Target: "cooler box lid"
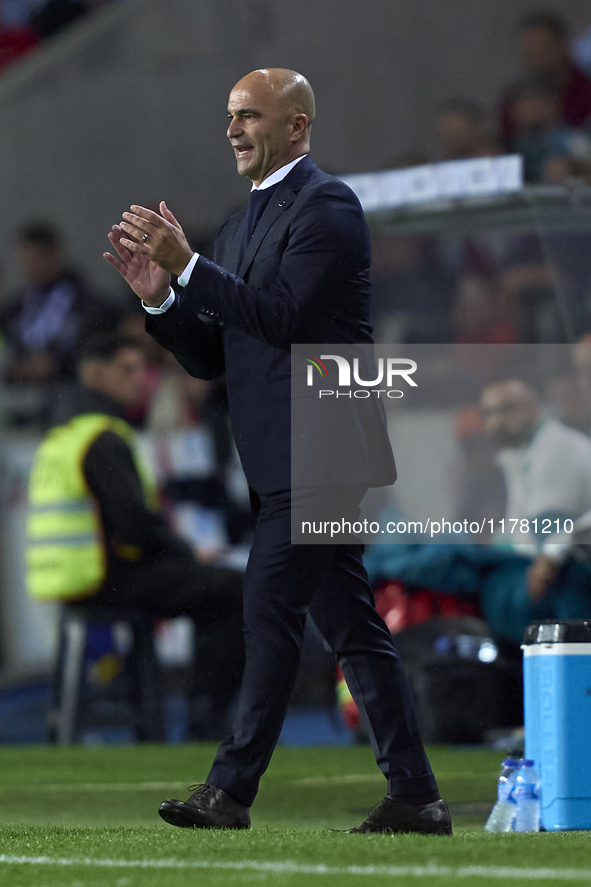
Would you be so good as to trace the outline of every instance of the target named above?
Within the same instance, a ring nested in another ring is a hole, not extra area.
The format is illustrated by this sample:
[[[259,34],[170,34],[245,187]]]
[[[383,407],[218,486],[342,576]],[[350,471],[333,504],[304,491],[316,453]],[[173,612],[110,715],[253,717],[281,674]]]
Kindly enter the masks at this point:
[[[526,629],[523,641],[524,645],[538,644],[591,643],[591,620],[557,620],[546,620],[530,623]]]

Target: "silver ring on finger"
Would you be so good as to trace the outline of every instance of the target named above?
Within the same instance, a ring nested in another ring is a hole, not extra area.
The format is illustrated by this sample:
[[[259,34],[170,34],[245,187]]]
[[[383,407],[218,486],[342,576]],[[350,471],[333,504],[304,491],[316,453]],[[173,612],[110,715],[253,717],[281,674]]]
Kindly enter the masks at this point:
[[[150,235],[147,233],[145,233],[141,238],[141,242],[144,243],[147,241]]]

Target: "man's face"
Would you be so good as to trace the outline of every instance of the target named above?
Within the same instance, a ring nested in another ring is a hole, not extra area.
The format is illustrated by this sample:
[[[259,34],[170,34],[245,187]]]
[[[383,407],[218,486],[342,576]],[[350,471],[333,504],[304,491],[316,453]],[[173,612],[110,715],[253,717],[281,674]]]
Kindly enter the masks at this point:
[[[228,105],[229,124],[227,134],[235,153],[238,173],[249,178],[256,185],[260,184],[267,176],[301,154],[292,138],[294,115],[279,96],[267,87],[263,81],[248,77],[238,83],[230,95]]]
[[[60,250],[48,245],[35,243],[23,242],[20,246],[20,254],[21,262],[26,279],[31,284],[39,286],[52,281],[56,278],[63,266],[63,259]]]
[[[558,39],[551,31],[544,27],[530,27],[523,30],[520,35],[520,53],[525,68],[531,71],[540,72],[555,71],[560,67],[565,55],[565,48],[562,40]]]
[[[478,139],[478,130],[474,123],[465,114],[458,111],[448,111],[439,114],[436,120],[436,129],[441,147],[445,155],[453,156],[457,154],[461,154],[473,148]]]
[[[125,406],[133,406],[140,401],[144,393],[146,381],[146,368],[144,356],[141,350],[136,348],[126,347],[120,349],[111,360],[97,362],[92,386]]]
[[[545,129],[558,123],[559,117],[559,105],[557,97],[553,95],[542,95],[523,97],[516,99],[513,108],[513,116],[516,126],[520,129]]]
[[[526,386],[517,379],[488,386],[484,391],[481,398],[481,409],[486,433],[501,447],[518,447],[525,442],[539,421],[539,408],[532,394]]]

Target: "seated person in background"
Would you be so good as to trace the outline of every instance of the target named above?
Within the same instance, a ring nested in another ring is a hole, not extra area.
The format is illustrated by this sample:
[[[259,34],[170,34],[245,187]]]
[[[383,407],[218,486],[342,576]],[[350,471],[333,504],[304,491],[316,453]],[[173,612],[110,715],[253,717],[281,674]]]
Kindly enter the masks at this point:
[[[372,270],[372,302],[373,320],[377,328],[384,322],[390,325],[395,317],[398,329],[388,333],[396,336],[395,340],[407,343],[433,343],[450,341],[451,309],[453,280],[443,263],[437,238],[418,235],[404,236],[384,236],[374,239],[372,246],[374,260]]]
[[[145,386],[139,401],[126,409],[126,418],[133,427],[140,428],[145,428],[148,421],[151,408],[155,399],[162,396],[162,383],[168,369],[174,365],[169,353],[152,338],[145,330],[145,312],[137,298],[133,302],[125,303],[117,331],[122,338],[133,340],[144,356],[145,364]]]
[[[523,542],[547,541],[549,535],[540,533],[542,520],[561,521],[577,518],[591,509],[591,442],[587,436],[555,419],[544,417],[539,397],[533,388],[521,378],[505,378],[490,383],[482,390],[481,405],[485,431],[499,448],[495,458],[504,475],[507,496],[505,541],[513,545]],[[508,522],[512,519],[538,521],[537,531],[532,527],[530,534],[508,533]]]
[[[0,315],[0,329],[4,334],[11,355],[6,372],[6,381],[17,384],[22,383],[41,384],[74,380],[77,348],[82,340],[103,330],[112,329],[118,318],[116,308],[108,302],[103,302],[91,293],[76,273],[69,268],[62,248],[60,236],[53,226],[44,222],[26,224],[18,232],[19,253],[26,284],[3,309]]]
[[[575,522],[573,534],[559,534],[556,541],[545,545],[537,556],[531,571],[530,584],[533,595],[539,600],[545,597],[563,565],[574,557],[591,568],[591,531],[591,512],[587,512]],[[579,410],[577,414],[578,424],[588,433],[591,429],[591,334],[586,333],[574,347],[573,354],[578,392],[580,397],[577,403]]]
[[[439,161],[460,160],[472,158],[492,156],[500,153],[499,147],[489,133],[486,131],[484,113],[478,105],[468,100],[460,99],[450,99],[440,105],[436,114],[435,125],[437,137],[437,151],[435,160]]]
[[[559,119],[565,124],[572,127],[584,126],[591,115],[591,79],[571,60],[566,21],[557,13],[546,11],[532,11],[523,16],[519,22],[519,52],[523,70],[526,76],[542,74],[553,78],[558,86],[560,102]],[[508,144],[515,131],[515,124],[511,114],[511,105],[515,87],[509,87],[503,97],[500,110],[500,130],[503,138]]]
[[[139,454],[134,430],[121,418],[127,406],[136,400],[143,384],[144,358],[136,343],[108,333],[87,342],[79,362],[80,387],[73,403],[43,440],[37,453],[30,483],[30,513],[28,531],[28,581],[30,593],[38,599],[73,600],[143,612],[158,619],[187,615],[195,622],[197,639],[193,686],[194,712],[199,711],[201,722],[191,724],[194,738],[219,738],[226,728],[227,709],[240,683],[243,658],[241,572],[199,562],[186,542],[169,529],[158,507],[156,490],[151,473]]]
[[[532,557],[485,544],[463,543],[419,544],[371,545],[366,561],[370,578],[374,585],[391,580],[402,582],[408,589],[419,588],[461,597],[466,595],[478,598],[484,619],[494,637],[518,643],[522,641],[525,629],[532,620],[591,618],[591,572],[572,558],[556,569],[542,596],[537,593],[537,578]]]
[[[188,375],[176,363],[163,373],[160,386],[151,406],[148,421],[153,449],[153,463],[170,509],[172,520],[186,538],[191,539],[202,557],[237,564],[239,557],[246,564],[247,547],[236,548],[252,533],[252,520],[248,487],[231,437],[224,380],[205,381]]]
[[[591,618],[591,571],[577,559],[567,555],[553,562],[552,569],[537,556],[544,542],[544,553],[553,548],[562,555],[565,548],[558,543],[556,520],[563,529],[565,518],[577,519],[591,509],[591,441],[583,434],[555,420],[543,418],[541,404],[533,388],[520,378],[508,378],[489,383],[482,391],[481,406],[485,432],[498,447],[497,460],[504,476],[507,498],[504,536],[497,534],[491,545],[471,543],[470,536],[458,537],[448,536],[444,544],[437,544],[424,537],[412,536],[414,544],[382,545],[372,546],[367,559],[368,571],[373,582],[397,580],[408,586],[456,595],[478,595],[484,618],[494,636],[520,642],[528,622],[541,619]],[[530,532],[521,534],[519,522],[512,528],[511,519],[529,520]],[[382,515],[381,522],[393,519],[388,515]],[[538,521],[536,535],[533,519]],[[545,527],[553,533],[542,532]]]
[[[586,321],[587,311],[581,292],[588,274],[590,237],[586,232],[549,233],[542,238],[532,231],[509,236],[506,242],[506,252],[502,262],[500,274],[500,302],[504,314],[511,318],[516,331],[517,341],[523,344],[568,342]]]
[[[522,155],[524,164],[524,177],[526,182],[535,183],[550,182],[557,185],[558,166],[555,161],[577,161],[582,164],[591,162],[591,140],[587,133],[563,123],[560,117],[560,92],[558,83],[550,75],[536,75],[516,86],[511,105],[511,112],[515,129],[510,139],[509,150]]]

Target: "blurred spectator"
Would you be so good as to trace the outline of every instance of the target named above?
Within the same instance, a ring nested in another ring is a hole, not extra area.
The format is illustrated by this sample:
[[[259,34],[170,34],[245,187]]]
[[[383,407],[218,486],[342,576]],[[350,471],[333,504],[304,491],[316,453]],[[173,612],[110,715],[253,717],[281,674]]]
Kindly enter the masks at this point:
[[[438,144],[436,157],[437,161],[457,160],[494,155],[499,153],[499,147],[495,142],[492,136],[486,131],[484,113],[478,105],[467,100],[459,99],[450,99],[440,106],[437,113],[435,123]]]
[[[591,512],[587,512],[575,522],[573,533],[562,533],[554,537],[553,544],[545,544],[533,564],[530,577],[530,589],[538,600],[546,596],[550,585],[563,565],[574,557],[583,563],[591,572]],[[567,406],[571,403],[579,408],[575,412],[571,406],[570,415],[576,418],[580,427],[588,434],[591,427],[591,334],[586,333],[573,348],[573,358],[575,369],[576,392],[572,399],[567,399]],[[563,397],[560,404],[564,411],[565,406]]]
[[[164,372],[150,411],[148,422],[154,445],[154,461],[175,523],[187,538],[191,538],[203,556],[213,561],[234,562],[241,556],[239,551],[230,552],[228,546],[244,543],[252,528],[248,490],[230,434],[224,380],[209,382],[189,376],[176,363]]]
[[[402,544],[373,545],[367,559],[369,576],[374,584],[389,581],[403,582],[409,590],[424,589],[459,596],[478,596],[484,617],[493,635],[519,642],[528,623],[538,619],[590,618],[591,614],[591,574],[588,568],[557,543],[556,522],[585,515],[591,503],[591,440],[579,432],[543,415],[542,404],[532,387],[520,378],[495,380],[484,388],[481,399],[482,426],[475,424],[472,416],[466,430],[479,436],[481,426],[490,440],[498,449],[497,459],[504,476],[507,497],[504,534],[495,533],[492,544],[477,544],[464,536],[455,536],[456,544],[449,544],[450,537],[441,537],[444,544],[434,544],[424,537],[414,536],[415,544],[407,544],[408,538],[401,537]],[[488,496],[486,507],[498,508],[500,501],[494,502],[489,483],[479,476],[479,467],[487,469],[488,459],[478,460],[468,467],[477,469],[473,493]],[[474,496],[466,496],[461,503],[475,517],[482,512],[482,503]],[[522,532],[521,521],[529,519],[530,533]],[[459,522],[469,517],[467,512],[456,514]],[[490,456],[488,452],[479,445],[479,455]],[[544,556],[536,556],[544,541]],[[393,519],[391,515],[383,514],[381,520]],[[510,519],[517,519],[512,533]],[[553,548],[560,557],[550,558]],[[538,518],[537,535],[533,522]]]
[[[168,514],[173,523],[200,551],[203,556],[213,561],[218,559],[238,562],[240,554],[227,548],[244,542],[253,527],[247,489],[230,434],[228,412],[223,378],[212,382],[197,379],[182,371],[176,360],[145,331],[145,312],[135,297],[123,316],[118,330],[124,337],[132,339],[143,352],[146,365],[145,384],[138,402],[126,408],[126,419],[136,427],[147,427],[150,433],[151,459],[157,470],[160,488],[164,491]],[[207,249],[207,238],[203,232],[194,232],[191,243]]]
[[[27,54],[37,46],[39,39],[34,29],[26,24],[5,24],[2,20],[2,10],[0,6],[0,70],[5,68],[13,62]]]
[[[477,404],[471,404],[460,409],[454,417],[454,430],[460,453],[452,466],[452,474],[454,481],[455,518],[459,520],[477,521],[484,529],[482,535],[483,541],[488,541],[491,535],[489,522],[492,517],[494,527],[496,520],[505,516],[506,498],[502,473],[495,461],[496,446],[485,432],[481,412]]]
[[[144,389],[141,396],[137,402],[127,408],[126,415],[127,420],[135,427],[142,427],[146,424],[152,403],[158,391],[163,375],[168,367],[177,365],[169,352],[157,343],[145,330],[145,312],[139,300],[134,296],[132,301],[126,304],[117,330],[124,338],[132,339],[143,352],[146,368]]]
[[[525,630],[530,621],[548,619],[581,619],[591,617],[591,575],[585,567],[571,558],[555,570],[542,595],[537,595],[531,588],[534,564],[533,557],[490,545],[460,542],[455,544],[397,544],[371,546],[366,561],[371,581],[375,584],[387,581],[401,581],[409,590],[426,589],[456,596],[478,597],[484,618],[493,636],[520,644]]]
[[[556,520],[574,519],[591,509],[591,442],[588,437],[552,418],[544,418],[539,397],[531,386],[518,377],[491,382],[482,392],[481,405],[485,431],[499,448],[496,459],[503,472],[507,496],[506,519],[538,520],[537,529],[532,526],[529,533],[508,533],[505,526],[505,541],[514,546],[518,542],[546,541],[548,534],[542,535],[542,521],[549,521],[546,527],[553,527]]]
[[[537,530],[531,529],[530,537],[544,544],[542,554],[537,554],[533,563],[528,569],[526,579],[528,597],[534,604],[547,598],[552,587],[557,587],[566,600],[578,601],[576,619],[591,616],[591,575],[583,573],[579,564],[571,561],[569,547],[555,541],[574,538],[565,531],[565,519],[577,519],[591,512],[591,442],[587,436],[555,419],[543,419],[539,401],[533,389],[521,380],[513,379],[491,384],[483,390],[481,403],[486,431],[501,448],[496,458],[504,474],[507,493],[506,518],[537,520]],[[570,588],[564,570],[571,577],[582,576],[582,587],[589,598],[585,609],[580,610],[580,592]],[[505,540],[518,552],[521,546],[506,532]]]
[[[392,327],[392,318],[396,318],[397,340],[408,343],[433,343],[449,341],[451,329],[452,279],[444,267],[438,251],[439,243],[437,239],[424,236],[386,237],[375,239],[373,246],[372,285],[372,303],[373,317],[376,325],[385,319]]]
[[[81,341],[89,335],[114,326],[118,320],[118,311],[112,304],[93,295],[77,273],[70,268],[62,249],[61,239],[54,226],[46,222],[34,222],[24,225],[18,232],[19,255],[26,284],[0,311],[0,330],[4,333],[10,356],[6,372],[6,381],[13,383],[46,383],[74,380],[76,352]]]
[[[573,342],[589,329],[591,321],[591,235],[582,228],[578,230],[547,230],[539,225],[539,233],[526,233],[508,238],[500,274],[503,311],[512,318],[516,328],[518,341],[524,343],[550,343]]]
[[[569,338],[557,300],[559,282],[555,265],[549,262],[547,242],[534,234],[525,233],[509,239],[506,253],[500,274],[501,302],[503,312],[513,320],[518,342],[526,344],[545,342],[564,342]]]
[[[136,401],[142,390],[145,366],[142,352],[134,342],[109,333],[89,339],[79,361],[80,385],[67,413],[63,412],[38,449],[30,483],[28,578],[30,594],[42,600],[66,600],[145,613],[157,619],[188,615],[197,627],[197,654],[194,662],[192,738],[219,738],[225,730],[228,707],[240,683],[243,658],[241,572],[205,563],[195,557],[188,543],[168,527],[158,507],[158,497],[151,471],[141,456],[136,435],[123,419],[126,407]]]
[[[559,93],[559,119],[568,126],[579,127],[585,124],[591,114],[591,80],[573,62],[570,56],[567,38],[567,27],[564,20],[559,14],[541,11],[528,13],[519,21],[519,52],[523,68],[527,74],[537,74],[549,75],[555,80]],[[500,129],[503,139],[509,142],[515,131],[515,126],[511,111],[514,87],[509,87],[502,100],[500,110]]]
[[[559,184],[568,176],[570,161],[591,165],[591,138],[585,133],[563,123],[560,118],[560,93],[556,80],[551,75],[539,74],[519,84],[514,90],[510,108],[514,129],[508,144],[510,150],[522,155],[524,163],[524,177],[527,182],[538,183],[546,181]]]

